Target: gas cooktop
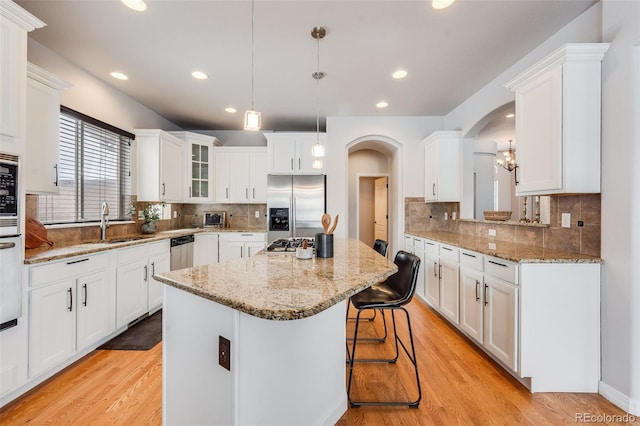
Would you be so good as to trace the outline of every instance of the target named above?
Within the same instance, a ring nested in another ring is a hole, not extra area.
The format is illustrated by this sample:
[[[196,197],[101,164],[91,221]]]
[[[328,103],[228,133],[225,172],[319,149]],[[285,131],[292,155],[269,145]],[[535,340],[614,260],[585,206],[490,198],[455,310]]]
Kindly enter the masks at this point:
[[[305,240],[307,243],[307,247],[312,248],[314,247],[314,237],[305,237],[303,238],[292,238],[278,239],[273,242],[267,247],[266,251],[269,253],[287,253],[291,254],[295,253],[297,247],[303,247]]]

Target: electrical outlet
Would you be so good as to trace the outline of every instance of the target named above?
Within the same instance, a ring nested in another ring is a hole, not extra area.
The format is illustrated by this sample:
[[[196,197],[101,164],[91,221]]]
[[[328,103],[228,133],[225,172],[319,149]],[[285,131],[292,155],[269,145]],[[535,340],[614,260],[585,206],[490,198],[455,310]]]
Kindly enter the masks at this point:
[[[488,231],[488,235],[491,236],[496,236],[496,230],[494,229],[489,229]]]
[[[457,212],[453,211],[455,212],[452,212],[452,220],[456,220],[457,218]]]
[[[257,209],[255,212],[255,218],[259,218],[260,217],[260,213]]]
[[[571,214],[569,213],[562,213],[561,218],[561,226],[564,228],[570,228],[571,218]]]
[[[496,243],[488,243],[488,248],[491,250],[496,250]]]
[[[177,217],[177,211],[174,211],[173,214],[173,218],[176,219]]]
[[[230,341],[222,336],[219,336],[219,365],[226,369],[230,371]]]
[[[448,220],[448,212],[445,212],[444,215],[444,219],[445,221]]]

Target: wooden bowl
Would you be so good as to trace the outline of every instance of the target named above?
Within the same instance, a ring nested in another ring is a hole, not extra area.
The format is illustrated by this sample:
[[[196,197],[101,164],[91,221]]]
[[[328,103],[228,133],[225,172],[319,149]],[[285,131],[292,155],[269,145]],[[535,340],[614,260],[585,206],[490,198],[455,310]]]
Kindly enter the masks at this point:
[[[496,221],[506,221],[510,219],[511,217],[512,211],[485,211],[483,212],[484,218],[485,220]]]

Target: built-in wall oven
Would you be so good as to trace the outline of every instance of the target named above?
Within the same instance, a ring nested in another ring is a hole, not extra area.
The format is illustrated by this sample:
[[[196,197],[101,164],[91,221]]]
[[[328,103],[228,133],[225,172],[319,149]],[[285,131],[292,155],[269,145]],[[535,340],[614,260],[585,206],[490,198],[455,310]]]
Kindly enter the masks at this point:
[[[0,331],[18,324],[17,320],[22,314],[22,287],[21,283],[22,243],[22,237],[19,232],[18,220],[19,208],[18,165],[19,167],[18,157],[10,154],[0,153],[0,281]]]

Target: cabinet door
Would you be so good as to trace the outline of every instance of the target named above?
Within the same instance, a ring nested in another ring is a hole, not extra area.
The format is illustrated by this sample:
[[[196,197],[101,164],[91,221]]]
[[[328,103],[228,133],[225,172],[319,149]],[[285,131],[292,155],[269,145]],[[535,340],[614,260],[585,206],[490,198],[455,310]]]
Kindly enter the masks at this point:
[[[425,274],[425,299],[431,306],[439,310],[440,308],[440,289],[439,268],[438,259],[430,256],[426,255],[424,264]]]
[[[312,154],[312,148],[318,140],[324,146],[325,135],[323,133],[318,139],[315,133],[308,133],[310,134],[301,135],[297,138],[296,145],[296,159],[294,166],[298,174],[321,174],[324,172],[324,168],[326,157],[322,158],[323,163],[323,167],[318,169],[313,168],[313,164],[314,158]]]
[[[514,371],[517,371],[518,313],[518,290],[516,286],[489,275],[485,275],[484,282],[484,346],[488,350],[508,367]]]
[[[268,140],[268,161],[269,165],[268,172],[270,174],[294,174],[296,171],[294,164],[296,160],[296,142],[294,137],[290,135],[265,135]]]
[[[259,242],[249,242],[245,244],[244,257],[250,257],[254,255],[261,250],[265,249],[265,244],[264,240]]]
[[[120,328],[148,312],[148,282],[149,272],[147,264],[147,258],[140,258],[124,265],[118,266],[116,274],[116,327]]]
[[[411,236],[405,235],[404,238],[404,250],[410,253],[412,253],[414,252],[413,247],[413,237]]]
[[[219,236],[216,234],[195,234],[194,251],[194,258],[193,267],[197,266],[218,263],[218,258]]]
[[[189,143],[188,157],[189,159],[187,172],[189,177],[188,184],[188,201],[202,202],[212,200],[212,175],[211,171],[212,167],[212,145],[192,142]]]
[[[416,294],[423,298],[425,297],[425,259],[424,240],[420,238],[415,238],[414,236],[413,240],[414,254],[419,257],[421,262],[419,268],[416,285]]]
[[[170,270],[170,254],[167,250],[167,253],[157,255],[149,257],[149,265],[148,298],[148,311],[152,311],[162,306],[164,290],[164,285],[153,278],[153,275],[162,273]]]
[[[458,325],[459,319],[459,286],[458,265],[444,261],[440,258],[440,312],[452,322]]]
[[[460,268],[460,328],[468,334],[473,339],[482,345],[483,317],[483,277],[481,272],[466,268]]]
[[[219,258],[220,263],[225,262],[230,260],[239,259],[245,257],[245,242],[237,241],[224,241],[221,237],[220,241],[220,245]]]
[[[35,289],[30,292],[29,357],[29,376],[34,377],[52,367],[66,360],[75,353],[76,331],[76,282],[72,278],[53,284]]]
[[[250,158],[250,201],[256,203],[266,203],[267,199],[267,152],[263,150],[260,152],[252,152]]]
[[[215,152],[214,154],[215,172],[214,170],[215,178],[214,182],[215,190],[214,198],[216,202],[221,203],[229,202],[230,198],[229,178],[230,160],[230,153],[226,152]]]
[[[438,194],[437,190],[438,182],[438,147],[437,140],[426,145],[425,150],[425,193],[425,201],[434,201],[438,200]]]
[[[113,300],[110,292],[114,291],[114,286],[107,281],[107,275],[105,271],[101,271],[77,278],[77,348],[79,351],[93,344],[110,333],[115,330],[114,309],[113,304],[109,302]]]
[[[517,177],[516,195],[527,194],[537,194],[541,191],[549,191],[561,189],[563,185],[563,172],[562,168],[563,154],[563,138],[562,119],[563,115],[562,86],[562,65],[559,64],[536,77],[527,85],[516,92],[516,154],[518,166],[516,171]]]
[[[1,39],[0,48],[0,62],[2,69],[0,73],[0,134],[7,137],[2,139],[3,151],[7,149],[6,142],[15,142],[20,140],[19,135],[22,102],[22,88],[26,78],[26,31],[21,27],[3,16],[0,22]]]
[[[161,135],[160,162],[160,201],[178,202],[182,202],[182,169],[183,165],[182,158],[182,148],[180,144]]]
[[[59,190],[58,185],[59,133],[59,116],[60,112],[59,91],[33,79],[29,78],[27,82],[27,145],[26,145],[28,160],[25,165],[25,173],[26,189],[27,193],[50,194],[57,194]]]
[[[250,201],[250,171],[249,167],[250,163],[250,154],[247,152],[235,152],[230,154],[228,158],[229,162],[229,194],[230,202],[246,203]]]

